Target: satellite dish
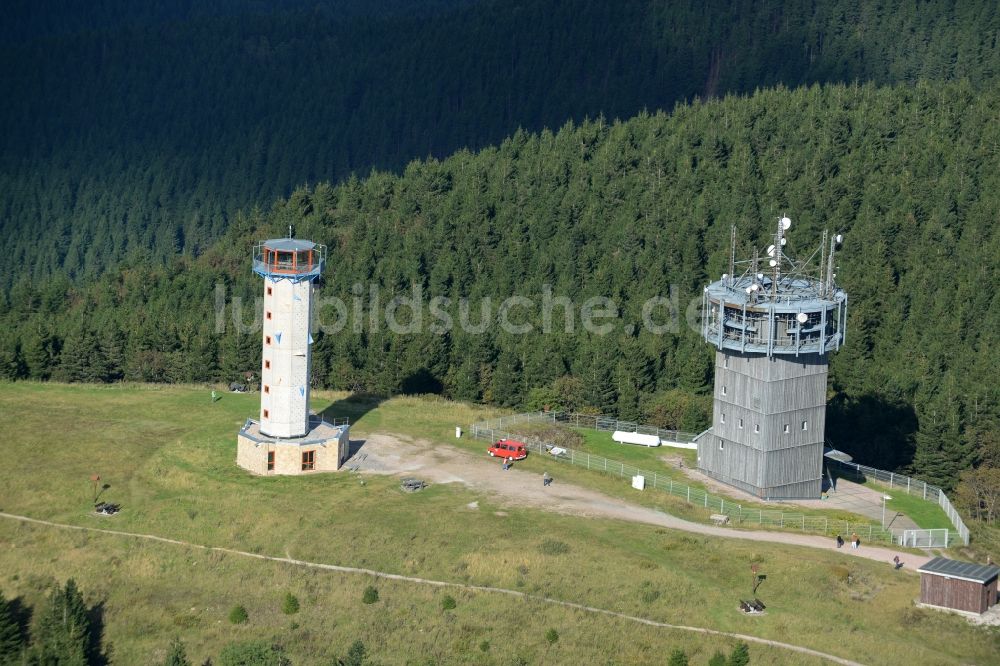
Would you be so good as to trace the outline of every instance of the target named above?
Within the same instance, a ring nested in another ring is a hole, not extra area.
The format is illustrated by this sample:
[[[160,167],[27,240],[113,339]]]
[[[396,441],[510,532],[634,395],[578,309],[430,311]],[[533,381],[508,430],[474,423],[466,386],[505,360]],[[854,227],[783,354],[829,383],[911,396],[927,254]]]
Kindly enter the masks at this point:
[[[840,244],[841,243],[843,242],[843,235],[841,234],[837,234],[835,238],[836,243]]]
[[[753,290],[752,287],[747,287],[745,290],[748,295],[752,293]]]
[[[804,324],[808,320],[808,316],[804,313],[799,313],[796,318],[798,322]]]
[[[767,252],[766,250],[767,255],[773,257],[774,255],[775,250],[775,246],[774,245],[770,245],[769,247],[768,245]]]
[[[781,240],[781,245],[784,246],[787,244],[787,239],[783,237]]]
[[[723,275],[722,273],[722,279],[725,280],[728,278],[728,274],[724,273]]]
[[[791,222],[790,218],[786,217],[782,217],[781,220],[782,229],[784,230],[788,230],[791,226]]]
[[[769,266],[774,267],[777,265],[777,261],[773,259],[772,258],[769,262]]]
[[[764,276],[763,273],[758,273],[757,276],[757,278],[762,280]]]
[[[754,291],[758,291],[760,289],[760,285],[758,284],[753,284],[752,286],[752,290]]]

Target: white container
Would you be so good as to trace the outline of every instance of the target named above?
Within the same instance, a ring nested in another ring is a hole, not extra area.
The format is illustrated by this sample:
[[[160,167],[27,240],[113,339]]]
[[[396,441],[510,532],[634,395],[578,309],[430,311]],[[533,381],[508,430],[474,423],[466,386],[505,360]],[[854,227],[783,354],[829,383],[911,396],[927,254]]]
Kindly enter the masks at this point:
[[[644,490],[645,486],[645,477],[642,475],[637,475],[632,477],[632,488],[639,490]]]

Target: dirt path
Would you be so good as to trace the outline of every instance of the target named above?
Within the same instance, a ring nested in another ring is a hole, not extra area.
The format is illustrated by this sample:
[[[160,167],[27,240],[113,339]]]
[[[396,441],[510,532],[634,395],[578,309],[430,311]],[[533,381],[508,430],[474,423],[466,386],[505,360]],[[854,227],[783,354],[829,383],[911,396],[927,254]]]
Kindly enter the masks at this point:
[[[417,477],[437,483],[460,483],[472,489],[488,493],[511,505],[531,507],[568,515],[610,518],[644,523],[706,535],[794,545],[827,550],[837,550],[831,538],[815,535],[773,531],[733,529],[688,521],[659,511],[620,500],[580,486],[559,482],[559,463],[554,462],[549,472],[556,478],[552,485],[544,488],[540,475],[515,468],[502,471],[500,461],[450,446],[426,443],[383,433],[373,433],[347,463],[347,467],[364,474],[385,474]],[[890,564],[897,554],[904,563],[904,571],[913,572],[931,558],[863,544],[858,550],[845,546],[837,551],[845,556],[861,557]]]
[[[99,533],[116,536],[140,539],[224,553],[236,556],[342,573],[367,575],[379,578],[439,587],[450,587],[474,592],[502,594],[597,614],[609,616],[654,627],[726,637],[788,650],[824,659],[845,666],[862,666],[860,663],[805,647],[748,635],[719,631],[706,628],[669,624],[605,609],[498,587],[473,585],[408,576],[361,568],[304,561],[288,557],[271,556],[228,548],[210,546],[153,535],[65,524],[0,512],[0,517],[27,523],[55,528]]]

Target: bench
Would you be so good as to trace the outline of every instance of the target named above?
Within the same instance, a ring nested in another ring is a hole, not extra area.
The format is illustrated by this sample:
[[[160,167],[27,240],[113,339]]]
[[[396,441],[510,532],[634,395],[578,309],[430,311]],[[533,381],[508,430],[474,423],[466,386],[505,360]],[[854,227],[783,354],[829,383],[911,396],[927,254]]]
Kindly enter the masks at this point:
[[[727,525],[729,522],[729,516],[724,514],[712,514],[710,517],[711,521],[717,526]]]

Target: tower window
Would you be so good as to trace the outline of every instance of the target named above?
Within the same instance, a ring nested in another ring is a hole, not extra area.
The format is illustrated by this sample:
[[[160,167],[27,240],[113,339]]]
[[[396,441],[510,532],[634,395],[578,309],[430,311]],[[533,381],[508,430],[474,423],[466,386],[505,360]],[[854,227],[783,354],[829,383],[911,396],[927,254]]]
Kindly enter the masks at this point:
[[[275,456],[274,451],[269,451],[267,454],[267,471],[273,471],[275,466]]]
[[[315,453],[314,449],[309,451],[304,451],[302,454],[302,471],[309,471],[314,470],[315,458],[314,460]]]
[[[270,286],[269,285],[266,289],[266,295],[270,296],[271,294],[272,296],[272,287]]]
[[[269,385],[264,385],[264,392],[265,394],[269,394],[270,390],[269,389]]]
[[[267,311],[266,314],[266,318],[267,320],[271,320],[272,319],[272,315],[271,311]]]
[[[265,344],[270,345],[271,345],[271,336],[265,336]]]
[[[783,428],[783,432],[787,434],[788,433],[790,433],[790,425],[788,424],[784,424]]]
[[[270,369],[271,365],[270,360],[265,360],[264,363],[264,368],[266,369]]]
[[[269,418],[269,411],[268,409],[264,409],[262,410],[263,414],[263,418],[265,419]]]
[[[760,429],[759,424],[754,424],[754,433],[759,433],[760,431]]]
[[[725,424],[725,414],[723,413],[720,414],[721,418],[721,423],[724,424]]]
[[[722,440],[721,438],[718,440],[719,450],[724,450],[724,440]]]
[[[802,421],[801,425],[801,429],[804,431],[808,430],[808,422],[806,421]]]
[[[721,393],[723,396],[727,395],[727,388],[724,384],[721,389]]]
[[[724,368],[728,368],[729,366],[729,358],[728,356],[724,356],[724,362],[723,366]]]
[[[742,418],[740,418],[738,423],[738,427],[742,430],[744,426],[744,422]]]

